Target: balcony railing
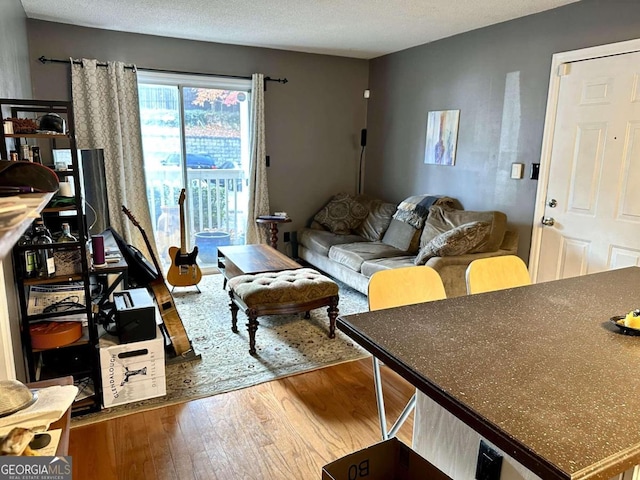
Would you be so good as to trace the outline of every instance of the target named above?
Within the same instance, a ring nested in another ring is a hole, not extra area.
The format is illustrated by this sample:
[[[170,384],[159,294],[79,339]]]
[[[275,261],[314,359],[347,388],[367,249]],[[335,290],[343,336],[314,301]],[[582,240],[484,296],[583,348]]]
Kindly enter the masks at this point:
[[[199,264],[215,263],[215,246],[244,244],[247,218],[248,189],[244,171],[240,169],[187,169],[185,220],[187,249],[191,250],[195,244],[200,248]],[[152,222],[159,252],[166,252],[170,246],[180,246],[180,222],[178,201],[183,184],[183,178],[180,168],[163,166],[146,171],[147,192]],[[163,263],[169,260],[167,255],[161,255]]]

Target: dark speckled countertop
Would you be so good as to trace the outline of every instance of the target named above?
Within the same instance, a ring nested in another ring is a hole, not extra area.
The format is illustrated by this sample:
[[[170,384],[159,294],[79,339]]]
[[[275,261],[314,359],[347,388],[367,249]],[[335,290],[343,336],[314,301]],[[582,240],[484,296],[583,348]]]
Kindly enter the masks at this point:
[[[608,479],[640,462],[640,337],[624,335],[608,320],[615,315],[623,315],[640,306],[640,266],[523,287],[421,304],[339,317],[338,327],[426,394],[542,478],[581,479]]]

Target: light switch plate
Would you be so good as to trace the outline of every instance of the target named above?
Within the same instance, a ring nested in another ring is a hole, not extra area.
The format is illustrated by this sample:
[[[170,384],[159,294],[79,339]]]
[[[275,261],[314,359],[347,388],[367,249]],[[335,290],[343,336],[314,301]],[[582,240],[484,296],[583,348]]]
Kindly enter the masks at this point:
[[[514,179],[522,179],[523,177],[524,165],[523,163],[512,163],[511,170],[511,178]]]

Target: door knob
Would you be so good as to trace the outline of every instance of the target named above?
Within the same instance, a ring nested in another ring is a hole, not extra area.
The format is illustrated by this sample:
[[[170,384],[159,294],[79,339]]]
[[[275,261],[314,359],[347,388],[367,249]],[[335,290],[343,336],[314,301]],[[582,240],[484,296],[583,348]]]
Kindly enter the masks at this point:
[[[554,208],[557,206],[557,202],[555,198],[554,200],[553,198],[549,200],[547,204],[549,207]]]
[[[541,221],[542,224],[546,226],[553,226],[555,222],[554,218],[552,217],[543,217]]]

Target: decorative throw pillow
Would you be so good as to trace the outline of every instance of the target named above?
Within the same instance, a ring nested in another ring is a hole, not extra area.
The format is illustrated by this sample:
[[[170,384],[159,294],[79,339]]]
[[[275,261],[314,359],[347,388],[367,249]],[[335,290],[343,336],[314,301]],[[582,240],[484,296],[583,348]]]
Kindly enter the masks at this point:
[[[343,193],[339,193],[332,198],[314,217],[313,220],[330,230],[332,233],[344,235],[348,234],[362,223],[368,214],[368,210],[361,204],[352,198],[349,194]]]
[[[465,254],[470,252],[484,241],[489,234],[491,225],[487,222],[481,222],[477,221],[467,223],[454,228],[438,235],[421,248],[414,261],[415,265],[423,265],[432,257],[452,256]]]
[[[368,208],[369,212],[364,221],[355,229],[354,233],[361,236],[370,241],[380,241],[389,226],[397,207],[395,204],[384,202],[380,200],[367,198],[363,195],[360,195],[355,199]]]
[[[396,219],[392,219],[390,224],[382,239],[383,243],[394,247],[405,252],[414,253],[418,251],[420,234],[420,230],[417,229],[409,224]]]

